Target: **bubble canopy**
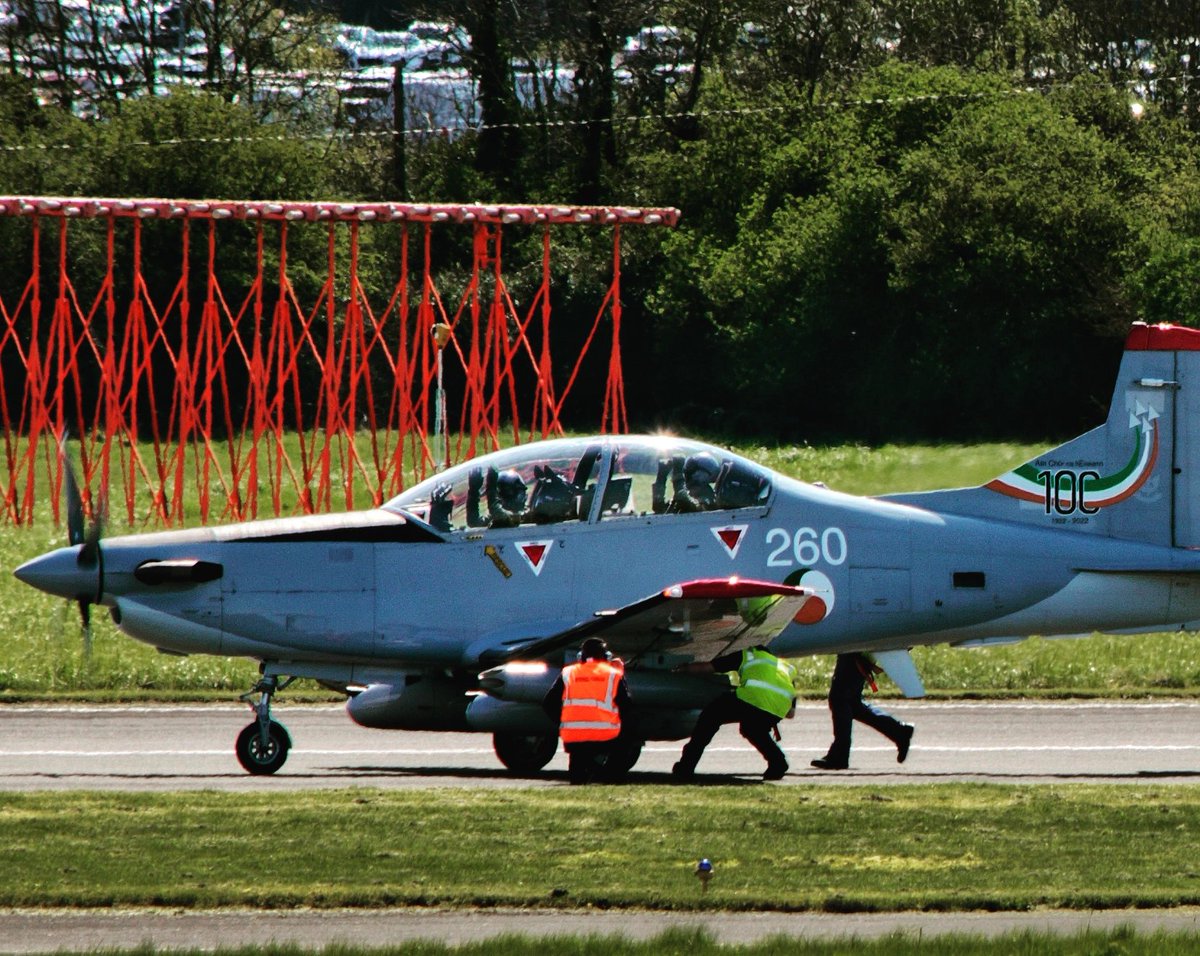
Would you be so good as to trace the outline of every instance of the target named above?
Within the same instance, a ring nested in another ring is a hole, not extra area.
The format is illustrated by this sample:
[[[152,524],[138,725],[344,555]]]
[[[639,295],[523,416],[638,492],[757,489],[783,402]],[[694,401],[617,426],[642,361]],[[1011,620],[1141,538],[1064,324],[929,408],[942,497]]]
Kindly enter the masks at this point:
[[[731,509],[766,505],[772,492],[771,472],[737,455],[707,443],[667,436],[597,436],[533,442],[481,456],[434,475],[384,504],[384,509],[415,515],[444,533],[474,528],[608,520],[624,517]]]

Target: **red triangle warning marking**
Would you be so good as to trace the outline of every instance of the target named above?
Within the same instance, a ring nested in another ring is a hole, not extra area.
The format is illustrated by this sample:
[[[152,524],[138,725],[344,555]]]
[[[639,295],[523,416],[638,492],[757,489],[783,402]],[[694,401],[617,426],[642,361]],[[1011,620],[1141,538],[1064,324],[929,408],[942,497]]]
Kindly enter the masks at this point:
[[[724,547],[731,558],[735,558],[748,526],[748,525],[737,525],[712,528],[712,532]]]
[[[545,541],[535,541],[517,542],[516,546],[528,565],[535,575],[540,575],[545,563],[548,553],[553,542],[548,540]]]

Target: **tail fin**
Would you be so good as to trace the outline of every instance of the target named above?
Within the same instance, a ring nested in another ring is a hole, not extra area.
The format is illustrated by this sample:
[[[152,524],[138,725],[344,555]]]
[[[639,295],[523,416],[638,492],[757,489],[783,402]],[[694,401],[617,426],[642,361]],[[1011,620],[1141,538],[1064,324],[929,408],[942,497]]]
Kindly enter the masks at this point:
[[[978,488],[885,496],[889,500],[944,512],[1057,526],[1119,538],[1180,547],[1200,547],[1200,430],[1193,430],[1193,423],[1200,423],[1200,330],[1176,326],[1135,323],[1128,336],[1106,423],[1039,456]]]

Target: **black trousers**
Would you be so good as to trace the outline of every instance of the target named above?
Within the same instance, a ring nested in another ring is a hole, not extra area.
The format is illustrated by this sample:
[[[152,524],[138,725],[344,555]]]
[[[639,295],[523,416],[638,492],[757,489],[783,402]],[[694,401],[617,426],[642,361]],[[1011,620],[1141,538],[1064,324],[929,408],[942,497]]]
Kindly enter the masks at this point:
[[[637,719],[627,714],[622,714],[622,725],[618,737],[611,740],[599,742],[578,742],[565,745],[565,750],[568,756],[568,779],[573,784],[585,784],[595,782],[616,783],[622,781],[635,760],[644,742],[639,736]]]
[[[766,759],[770,767],[787,766],[785,756],[773,738],[773,732],[780,718],[738,699],[735,693],[730,692],[722,695],[711,702],[701,711],[691,738],[684,747],[679,763],[682,770],[693,772],[703,752],[721,726],[728,723],[738,723],[741,735]]]
[[[884,711],[864,701],[862,695],[866,679],[859,667],[856,654],[844,654],[837,657],[828,700],[832,719],[834,739],[826,758],[839,762],[847,762],[850,754],[853,721],[857,720],[871,727],[898,744],[903,737],[903,723]]]
[[[603,742],[579,742],[566,745],[565,749],[568,755],[568,777],[571,784],[584,784],[605,779],[605,772],[607,760],[615,745],[615,741],[605,741]]]

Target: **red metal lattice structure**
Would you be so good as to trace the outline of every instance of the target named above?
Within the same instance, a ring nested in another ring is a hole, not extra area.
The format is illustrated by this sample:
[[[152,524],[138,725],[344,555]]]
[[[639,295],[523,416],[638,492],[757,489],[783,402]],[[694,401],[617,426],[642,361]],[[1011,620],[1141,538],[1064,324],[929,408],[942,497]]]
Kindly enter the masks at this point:
[[[246,519],[293,510],[309,512],[380,502],[444,463],[498,447],[501,441],[561,434],[563,407],[607,318],[611,334],[600,428],[615,432],[627,428],[620,348],[621,227],[628,225],[675,225],[678,210],[551,206],[0,197],[0,216],[28,220],[29,278],[7,301],[0,295],[0,416],[4,440],[4,518],[11,523],[32,523],[38,476],[49,479],[57,522],[63,470],[57,444],[64,433],[78,439],[86,509],[118,479],[122,500],[108,505],[132,524],[172,525],[184,520],[185,488],[192,482],[202,521]],[[602,225],[612,229],[612,279],[565,383],[554,382],[551,348],[551,226]],[[512,225],[541,229],[541,279],[527,306],[519,311],[502,273],[504,230]],[[449,310],[433,274],[433,235],[444,224],[472,229],[471,262],[454,308]],[[378,223],[402,224],[394,281],[387,290],[366,290],[360,276],[360,230]],[[251,223],[255,243],[252,280],[232,298],[217,273],[221,223]],[[289,265],[290,241],[302,229],[325,229],[325,276],[318,293],[302,302]],[[103,232],[99,288],[91,295],[81,293],[71,252],[72,222],[97,219]],[[147,277],[141,259],[147,222],[178,222],[178,275]],[[440,447],[430,426],[438,425],[435,395],[444,363],[460,384],[456,425]],[[131,261],[118,261],[118,246],[131,248]]]

